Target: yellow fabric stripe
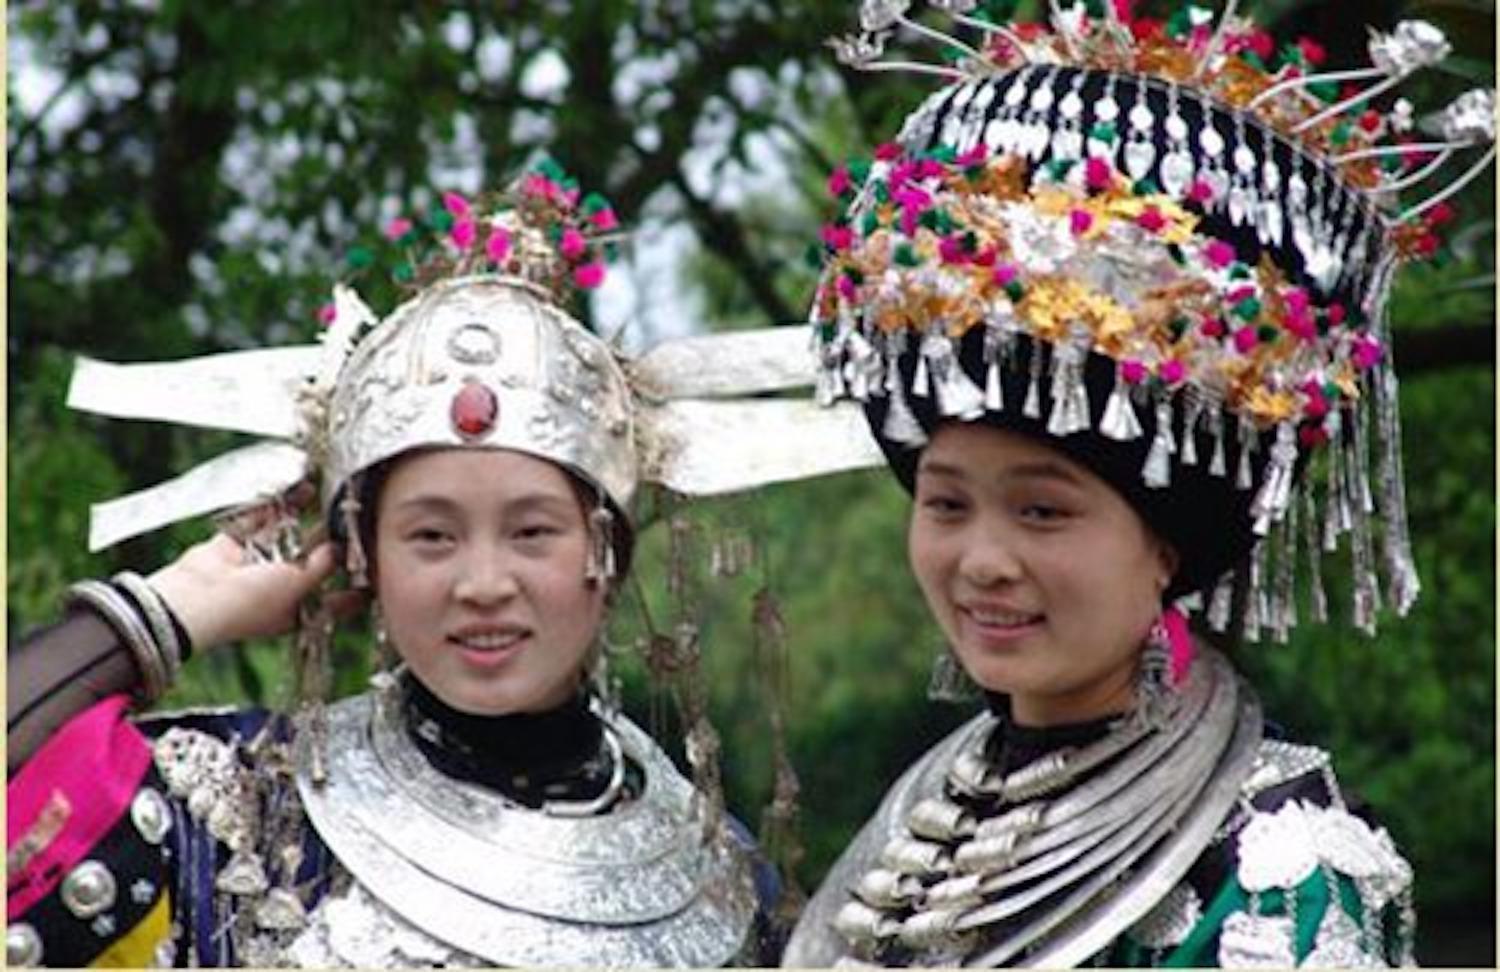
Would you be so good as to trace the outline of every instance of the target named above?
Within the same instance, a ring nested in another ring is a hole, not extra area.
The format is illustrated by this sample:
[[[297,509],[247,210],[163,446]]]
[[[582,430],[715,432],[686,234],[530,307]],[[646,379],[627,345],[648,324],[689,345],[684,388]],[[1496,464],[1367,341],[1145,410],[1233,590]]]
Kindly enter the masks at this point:
[[[154,965],[155,953],[159,945],[169,937],[171,912],[170,895],[164,892],[158,898],[156,903],[144,918],[125,935],[113,943],[89,965],[94,968],[144,968]]]

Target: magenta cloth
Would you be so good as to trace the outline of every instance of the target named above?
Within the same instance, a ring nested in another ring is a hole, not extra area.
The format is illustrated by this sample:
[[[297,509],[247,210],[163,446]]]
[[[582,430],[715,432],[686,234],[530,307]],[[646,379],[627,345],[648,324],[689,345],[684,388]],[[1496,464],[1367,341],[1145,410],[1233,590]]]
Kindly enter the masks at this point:
[[[122,694],[104,699],[71,720],[38,750],[7,785],[7,852],[28,833],[55,794],[61,793],[70,809],[60,832],[17,871],[8,874],[7,921],[13,921],[53,889],[61,878],[94,848],[127,811],[150,765],[150,748],[144,736],[123,716],[128,698]]]

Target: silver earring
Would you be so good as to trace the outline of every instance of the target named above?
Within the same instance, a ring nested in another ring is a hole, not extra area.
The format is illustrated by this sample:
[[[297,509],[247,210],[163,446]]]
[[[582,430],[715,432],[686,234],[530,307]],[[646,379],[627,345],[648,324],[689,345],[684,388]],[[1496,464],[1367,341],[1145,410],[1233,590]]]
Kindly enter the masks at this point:
[[[930,701],[957,704],[969,703],[980,697],[981,691],[965,670],[950,645],[945,644],[935,657],[927,690],[927,697]]]
[[[601,490],[595,509],[590,513],[588,527],[590,541],[585,572],[586,580],[597,583],[607,583],[617,575],[617,567],[613,542],[614,519]]]

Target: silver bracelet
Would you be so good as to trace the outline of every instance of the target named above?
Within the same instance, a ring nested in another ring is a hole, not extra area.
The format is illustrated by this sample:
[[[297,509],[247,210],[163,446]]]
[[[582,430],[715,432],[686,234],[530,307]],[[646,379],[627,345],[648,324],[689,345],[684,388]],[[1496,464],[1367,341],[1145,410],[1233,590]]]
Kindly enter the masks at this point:
[[[165,666],[168,686],[175,684],[182,665],[182,646],[169,608],[161,597],[144,578],[132,571],[121,571],[111,579],[133,597],[146,617],[155,641],[161,650]]]
[[[108,584],[97,580],[84,580],[69,586],[65,600],[65,606],[81,603],[88,606],[104,619],[123,641],[135,659],[143,677],[142,691],[136,693],[139,700],[148,704],[161,697],[170,685],[167,666],[161,648],[157,645],[140,612],[133,608],[121,593]]]

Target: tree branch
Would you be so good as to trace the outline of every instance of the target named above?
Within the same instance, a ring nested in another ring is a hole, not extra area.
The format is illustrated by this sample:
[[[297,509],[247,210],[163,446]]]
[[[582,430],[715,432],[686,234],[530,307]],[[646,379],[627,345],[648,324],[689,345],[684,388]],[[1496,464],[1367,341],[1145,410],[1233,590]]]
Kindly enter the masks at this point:
[[[704,244],[737,271],[754,299],[774,325],[793,320],[794,313],[774,287],[773,274],[756,256],[746,239],[743,226],[738,219],[717,209],[693,193],[681,171],[677,170],[672,175],[671,182],[686,203],[690,218]]]

